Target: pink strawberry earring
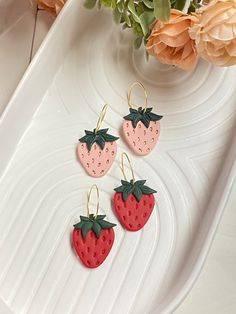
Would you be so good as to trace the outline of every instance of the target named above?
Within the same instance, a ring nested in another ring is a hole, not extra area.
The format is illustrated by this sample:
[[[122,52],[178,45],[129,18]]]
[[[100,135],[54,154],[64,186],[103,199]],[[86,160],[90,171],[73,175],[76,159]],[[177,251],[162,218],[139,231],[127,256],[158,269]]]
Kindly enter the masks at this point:
[[[93,131],[85,130],[85,136],[79,139],[80,143],[78,144],[77,151],[78,157],[82,165],[89,175],[93,177],[101,177],[105,175],[109,170],[115,158],[117,151],[117,145],[115,141],[119,139],[119,137],[116,137],[107,133],[109,129],[100,129],[106,113],[108,106],[109,105],[105,104],[102,110],[96,126]]]
[[[160,124],[158,121],[162,119],[163,116],[158,115],[152,112],[152,108],[147,108],[147,93],[145,88],[142,83],[138,82],[134,82],[130,87],[128,94],[128,101],[129,109],[130,113],[124,117],[125,121],[123,123],[123,131],[124,137],[129,147],[133,150],[135,154],[140,155],[147,155],[152,151],[156,144],[158,140],[160,132]],[[131,101],[131,97],[132,91],[135,86],[139,86],[143,89],[145,97],[145,104],[144,108],[140,107],[138,109],[134,109]]]
[[[116,224],[111,223],[105,220],[106,215],[98,215],[99,207],[99,190],[97,185],[93,185],[90,190],[87,196],[87,216],[80,216],[80,222],[74,225],[74,229],[72,233],[72,241],[74,249],[84,265],[89,268],[95,268],[102,264],[108,255],[112,247],[114,242],[115,234],[113,228]],[[93,188],[97,189],[96,190],[97,196],[97,202],[96,211],[95,215],[90,213],[89,207],[91,195]]]
[[[130,231],[137,231],[144,227],[148,220],[153,210],[155,203],[155,199],[153,194],[157,192],[146,185],[145,186],[146,180],[140,180],[136,181],[130,160],[126,153],[122,153],[121,158],[121,169],[125,180],[121,180],[122,185],[114,189],[116,192],[114,196],[114,205],[115,211],[120,221],[124,228]],[[131,173],[131,180],[128,180],[125,173],[124,162],[124,158],[126,158],[128,162]]]

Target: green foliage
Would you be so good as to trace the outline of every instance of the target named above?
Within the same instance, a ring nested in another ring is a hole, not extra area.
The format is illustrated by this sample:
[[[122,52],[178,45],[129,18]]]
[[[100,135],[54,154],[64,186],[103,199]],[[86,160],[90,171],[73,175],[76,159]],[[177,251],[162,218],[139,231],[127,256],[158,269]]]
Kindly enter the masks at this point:
[[[112,9],[114,19],[117,24],[122,24],[122,29],[131,28],[135,36],[134,44],[135,48],[139,48],[143,42],[146,43],[147,39],[150,35],[152,23],[158,20],[165,22],[169,20],[170,14],[170,9],[173,8],[181,10],[185,7],[186,0],[85,0],[84,6],[89,9],[94,8],[97,2],[98,7],[104,6]],[[195,10],[196,4],[199,0],[192,0],[191,10]]]

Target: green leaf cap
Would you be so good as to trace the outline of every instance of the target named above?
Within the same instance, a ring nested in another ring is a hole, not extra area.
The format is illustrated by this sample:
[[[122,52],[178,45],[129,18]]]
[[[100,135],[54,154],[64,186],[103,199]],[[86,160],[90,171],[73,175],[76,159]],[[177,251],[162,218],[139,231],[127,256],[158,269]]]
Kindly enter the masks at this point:
[[[133,129],[134,127],[135,129],[139,121],[141,121],[145,126],[147,129],[149,126],[151,121],[158,121],[162,119],[163,117],[152,112],[152,109],[154,108],[146,108],[146,111],[145,108],[139,107],[138,110],[136,109],[131,108],[129,109],[130,113],[123,118],[126,120],[128,120],[132,122]]]
[[[101,129],[97,131],[95,129],[92,131],[85,130],[85,134],[87,134],[78,140],[81,141],[79,142],[86,143],[87,149],[90,151],[93,144],[96,143],[97,143],[99,147],[103,150],[106,142],[111,142],[115,141],[119,139],[119,137],[116,137],[107,133],[109,129],[108,128],[106,129]]]
[[[117,192],[121,192],[123,200],[126,201],[129,195],[132,193],[138,202],[141,200],[142,195],[146,195],[155,193],[158,192],[145,185],[146,181],[147,180],[140,180],[136,181],[132,180],[130,182],[123,180],[121,180],[122,185],[114,189]]]
[[[105,215],[99,215],[95,216],[94,214],[90,214],[89,217],[85,216],[80,216],[81,221],[73,226],[76,230],[81,229],[82,231],[82,236],[84,240],[89,230],[93,230],[93,231],[98,239],[102,230],[103,229],[107,229],[112,228],[117,225],[112,223],[111,223],[103,219],[107,216]]]

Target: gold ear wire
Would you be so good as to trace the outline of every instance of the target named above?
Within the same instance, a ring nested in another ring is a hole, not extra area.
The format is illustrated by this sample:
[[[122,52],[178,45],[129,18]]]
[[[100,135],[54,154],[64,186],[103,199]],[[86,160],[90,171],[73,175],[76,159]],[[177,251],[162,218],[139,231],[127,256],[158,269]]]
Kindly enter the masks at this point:
[[[98,120],[97,123],[95,130],[95,132],[99,131],[99,130],[104,119],[107,111],[108,106],[106,103],[103,107]]]
[[[128,92],[128,106],[131,108],[133,108],[132,101],[131,102],[131,97],[132,91],[135,86],[139,86],[143,89],[145,97],[145,102],[144,111],[146,111],[147,107],[147,92],[144,86],[141,82],[137,81],[132,84],[131,85]]]
[[[89,193],[87,195],[87,215],[89,218],[90,212],[89,205],[91,197],[91,193],[92,193],[94,187],[96,189],[97,197],[97,203],[95,217],[96,218],[98,214],[99,206],[99,190],[97,185],[95,183],[90,189]]]
[[[131,162],[128,156],[124,151],[121,156],[121,170],[123,174],[125,180],[128,181],[130,181],[127,178],[126,173],[125,175],[124,160],[124,156],[127,159],[131,173],[132,177],[132,180],[135,181],[135,179],[134,172],[132,167]]]

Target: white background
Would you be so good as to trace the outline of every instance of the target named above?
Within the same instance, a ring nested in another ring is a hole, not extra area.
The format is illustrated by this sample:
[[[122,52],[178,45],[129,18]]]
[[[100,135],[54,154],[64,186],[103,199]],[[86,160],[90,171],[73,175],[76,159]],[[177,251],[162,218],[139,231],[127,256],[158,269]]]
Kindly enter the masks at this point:
[[[232,314],[236,313],[236,214],[235,210],[236,198],[236,184],[235,184],[225,212],[214,241],[213,245],[201,274],[195,285],[187,298],[175,313],[178,314]],[[16,86],[39,46],[54,20],[49,14],[42,10],[38,10],[34,2],[29,0],[13,1],[15,0],[0,0],[0,104],[0,112],[3,110]]]

